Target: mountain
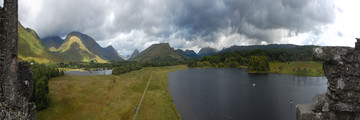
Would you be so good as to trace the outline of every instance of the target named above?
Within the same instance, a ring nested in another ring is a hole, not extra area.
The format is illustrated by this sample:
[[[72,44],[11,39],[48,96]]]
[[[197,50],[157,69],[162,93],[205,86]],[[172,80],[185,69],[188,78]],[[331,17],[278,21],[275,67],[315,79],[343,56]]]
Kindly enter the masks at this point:
[[[62,39],[58,36],[49,36],[51,37],[47,37],[43,39],[42,40],[43,43],[47,48],[48,49],[51,51],[54,51],[61,46],[64,41],[63,39]]]
[[[104,48],[103,47],[104,56],[108,59],[106,60],[116,62],[120,61],[124,61],[124,60],[118,52],[110,45],[108,47]]]
[[[212,55],[218,53],[219,51],[213,48],[207,47],[206,48],[202,48],[199,52],[198,54],[200,57],[208,55]]]
[[[185,52],[185,56],[186,55],[189,57],[198,59],[199,58],[201,57],[192,50],[185,50],[184,54]]]
[[[110,61],[124,61],[112,46],[110,46],[106,48],[102,48],[94,39],[87,35],[83,34],[79,32],[72,32],[67,35],[67,36],[65,40],[61,46],[57,49],[56,50],[55,49],[57,56],[66,61],[79,62],[86,62],[94,60],[95,61],[102,63]]]
[[[258,45],[242,46],[232,46],[228,48],[225,48],[219,52],[230,52],[243,50],[247,50],[262,49],[279,49],[290,48],[297,47],[297,45],[289,44],[271,44],[267,45]]]
[[[37,62],[39,62],[46,63],[50,61],[54,61],[59,62],[60,60],[53,56],[44,45],[35,31],[29,28],[26,28],[26,29],[20,24],[22,23],[18,23],[18,50],[19,60],[26,61],[34,60]]]
[[[143,51],[137,56],[134,58],[133,59],[133,60],[141,62],[151,62],[149,61],[155,62],[153,61],[160,62],[167,62],[174,61],[187,60],[190,58],[178,54],[174,49],[170,47],[169,43],[162,43],[158,44],[154,44],[149,47]]]
[[[190,57],[186,55],[184,51],[180,49],[178,49],[174,51],[183,58],[186,58],[186,60],[190,59]]]
[[[136,57],[138,54],[139,56],[139,52],[136,48],[135,51],[134,49],[130,55],[129,55],[128,59],[132,59]]]

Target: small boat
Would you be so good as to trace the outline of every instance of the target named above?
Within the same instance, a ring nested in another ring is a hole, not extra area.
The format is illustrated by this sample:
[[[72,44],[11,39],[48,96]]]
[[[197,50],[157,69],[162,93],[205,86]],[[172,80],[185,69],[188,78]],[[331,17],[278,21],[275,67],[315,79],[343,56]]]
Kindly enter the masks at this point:
[[[254,87],[257,85],[254,83],[251,85]]]

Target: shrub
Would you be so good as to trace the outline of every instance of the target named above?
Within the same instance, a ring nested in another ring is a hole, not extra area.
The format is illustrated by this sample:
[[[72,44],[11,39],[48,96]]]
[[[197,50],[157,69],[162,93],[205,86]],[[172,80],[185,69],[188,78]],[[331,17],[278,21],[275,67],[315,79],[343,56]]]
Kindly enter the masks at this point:
[[[47,108],[49,102],[48,93],[49,91],[47,83],[48,79],[46,76],[41,77],[39,80],[38,79],[35,85],[35,102],[37,110],[41,110]]]

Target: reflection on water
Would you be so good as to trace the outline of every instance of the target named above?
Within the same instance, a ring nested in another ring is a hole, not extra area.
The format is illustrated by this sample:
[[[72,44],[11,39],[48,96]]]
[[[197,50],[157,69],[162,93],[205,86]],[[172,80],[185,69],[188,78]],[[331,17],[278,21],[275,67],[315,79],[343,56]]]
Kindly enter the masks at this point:
[[[74,75],[85,76],[100,75],[108,75],[112,73],[112,70],[102,70],[98,71],[65,71],[64,74],[67,75]]]
[[[169,90],[174,100],[177,109],[184,120],[202,119],[206,120],[233,119],[267,120],[271,119],[280,120],[290,120],[295,119],[295,104],[309,103],[312,102],[312,97],[316,94],[324,93],[326,90],[327,84],[326,86],[327,79],[324,77],[313,77],[297,76],[281,74],[249,74],[245,72],[245,69],[189,69],[187,70],[180,70],[169,74]],[[257,84],[254,88],[253,84]]]

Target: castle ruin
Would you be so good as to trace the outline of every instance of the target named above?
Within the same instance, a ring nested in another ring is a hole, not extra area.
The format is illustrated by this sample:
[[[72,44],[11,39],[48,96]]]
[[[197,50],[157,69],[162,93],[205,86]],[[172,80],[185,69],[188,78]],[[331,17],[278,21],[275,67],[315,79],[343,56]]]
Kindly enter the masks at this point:
[[[4,0],[4,4],[3,7],[0,7],[0,120],[25,119],[35,119],[36,109],[34,101],[34,83],[32,79],[32,73],[28,65],[24,63],[17,61],[18,57],[18,0]]]
[[[315,48],[313,58],[324,62],[323,67],[325,75],[328,80],[327,85],[328,85],[326,93],[317,95],[313,97],[313,104],[301,104],[296,106],[296,115],[298,120],[360,120],[360,39],[357,38],[357,41],[354,48],[346,47],[325,47]]]

